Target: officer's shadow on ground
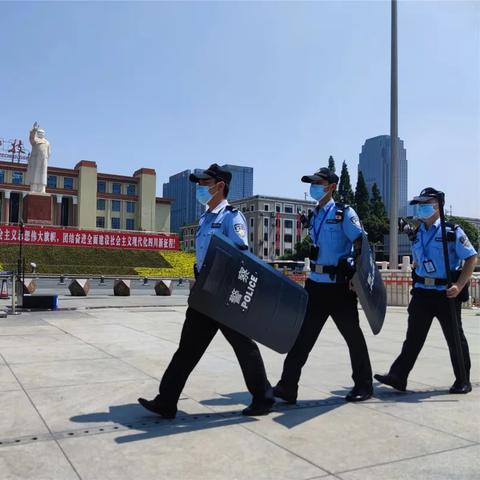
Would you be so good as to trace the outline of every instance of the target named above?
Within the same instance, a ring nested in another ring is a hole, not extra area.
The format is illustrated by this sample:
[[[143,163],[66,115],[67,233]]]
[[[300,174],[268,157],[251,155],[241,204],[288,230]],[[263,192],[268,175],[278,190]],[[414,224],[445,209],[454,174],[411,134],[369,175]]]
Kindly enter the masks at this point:
[[[147,411],[137,403],[117,405],[110,406],[108,411],[80,415],[71,417],[71,421],[84,424],[91,422],[99,425],[92,428],[84,428],[90,434],[99,433],[118,432],[129,430],[136,430],[141,431],[122,436],[115,438],[116,443],[124,443],[166,436],[234,425],[249,423],[257,421],[255,418],[242,416],[240,411],[236,411],[217,413],[209,413],[189,414],[178,410],[175,420],[168,420]]]
[[[71,421],[84,424],[92,422],[99,425],[92,428],[85,427],[85,434],[89,434],[128,431],[139,431],[126,435],[118,437],[114,440],[119,444],[130,442],[235,425],[244,425],[259,421],[261,417],[246,417],[241,414],[241,407],[233,410],[194,414],[190,414],[179,411],[175,420],[166,420],[157,415],[149,413],[137,403],[110,406],[108,411],[87,414],[70,417]],[[350,389],[331,391],[331,396],[326,398],[306,400],[300,399],[296,405],[288,405],[279,401],[274,408],[274,412],[281,415],[275,416],[273,421],[289,429],[293,428],[336,409],[348,405],[343,398]],[[418,391],[397,392],[387,387],[375,386],[375,398],[361,404],[401,403],[459,402],[456,398],[435,399],[439,397],[448,395],[448,390],[441,390],[437,389]],[[223,394],[219,397],[202,401],[201,404],[212,407],[248,405],[250,401],[250,394],[246,392],[235,392],[228,394]]]
[[[416,390],[408,390],[404,392],[397,391],[381,384],[374,385],[375,391],[374,397],[377,399],[373,403],[428,403],[459,402],[459,397],[453,398],[449,393],[449,388],[441,389],[433,389],[414,391]],[[444,397],[448,395],[448,398],[436,398],[439,397]]]
[[[344,399],[336,395],[324,399],[300,400],[294,405],[290,405],[279,400],[274,407],[274,413],[280,413],[280,415],[275,416],[273,421],[289,429],[295,427],[345,405]],[[223,394],[219,397],[213,399],[201,401],[200,403],[207,406],[221,406],[242,404],[247,405],[250,400],[250,396],[248,392],[235,392],[228,394]],[[348,391],[349,390],[345,390],[345,395]]]
[[[296,405],[289,405],[280,401],[275,404],[274,411],[281,414],[274,417],[274,422],[290,429],[326,414],[334,410],[348,405],[344,398],[351,389],[346,387],[345,389],[332,391],[330,397],[320,399],[298,400]],[[448,390],[435,389],[418,391],[397,392],[387,387],[375,385],[375,397],[360,404],[406,403],[458,402],[458,399],[449,398],[441,399],[435,399],[449,394]],[[213,399],[201,401],[200,403],[207,406],[223,406],[230,405],[247,404],[250,398],[248,392],[234,392],[236,393],[225,394],[220,397]]]

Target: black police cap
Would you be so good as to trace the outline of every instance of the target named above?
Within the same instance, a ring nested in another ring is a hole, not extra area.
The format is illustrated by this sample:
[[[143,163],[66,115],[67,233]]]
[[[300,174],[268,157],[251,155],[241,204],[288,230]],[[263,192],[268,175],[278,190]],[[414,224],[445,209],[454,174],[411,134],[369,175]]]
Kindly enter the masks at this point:
[[[232,176],[231,172],[219,166],[218,164],[214,163],[204,170],[200,170],[199,172],[190,174],[189,179],[192,182],[197,183],[201,180],[212,178],[224,182],[228,185],[230,184]]]
[[[305,183],[310,183],[321,180],[326,180],[330,183],[338,184],[339,178],[333,171],[326,167],[322,167],[312,175],[308,175],[301,177],[301,181]]]
[[[427,187],[422,190],[419,195],[414,197],[410,202],[410,205],[414,205],[419,203],[423,203],[433,198],[439,200],[443,202],[444,194],[444,193],[432,187]]]

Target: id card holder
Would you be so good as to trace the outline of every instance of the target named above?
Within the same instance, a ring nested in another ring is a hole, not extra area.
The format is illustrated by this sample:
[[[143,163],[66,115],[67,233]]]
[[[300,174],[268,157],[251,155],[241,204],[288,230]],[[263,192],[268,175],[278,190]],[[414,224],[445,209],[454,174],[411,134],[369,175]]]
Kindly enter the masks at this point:
[[[424,263],[423,264],[426,272],[430,274],[436,272],[436,269],[434,263],[430,260],[426,260],[422,262]]]

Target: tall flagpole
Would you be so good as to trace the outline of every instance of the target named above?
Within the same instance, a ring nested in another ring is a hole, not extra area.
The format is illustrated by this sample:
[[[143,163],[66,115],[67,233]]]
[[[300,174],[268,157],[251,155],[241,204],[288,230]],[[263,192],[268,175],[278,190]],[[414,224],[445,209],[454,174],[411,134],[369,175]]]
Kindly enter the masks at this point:
[[[398,90],[397,49],[397,0],[391,0],[391,96],[390,119],[390,147],[391,151],[390,164],[390,198],[389,219],[390,223],[389,228],[389,256],[390,268],[394,269],[398,268],[398,211],[399,207],[398,202]]]

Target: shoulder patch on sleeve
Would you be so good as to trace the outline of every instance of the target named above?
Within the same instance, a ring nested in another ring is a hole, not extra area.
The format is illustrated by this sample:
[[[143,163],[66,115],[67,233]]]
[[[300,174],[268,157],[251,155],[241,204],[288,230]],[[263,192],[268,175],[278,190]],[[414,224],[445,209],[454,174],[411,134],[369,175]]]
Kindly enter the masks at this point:
[[[243,238],[246,236],[246,232],[245,225],[241,223],[237,223],[233,225],[234,229],[234,230],[239,237]]]
[[[361,226],[359,218],[357,215],[354,215],[350,217],[350,221],[353,222],[351,223],[358,227],[361,228]]]
[[[465,247],[467,248],[471,247],[471,243],[466,235],[461,235],[459,238],[460,243]]]

